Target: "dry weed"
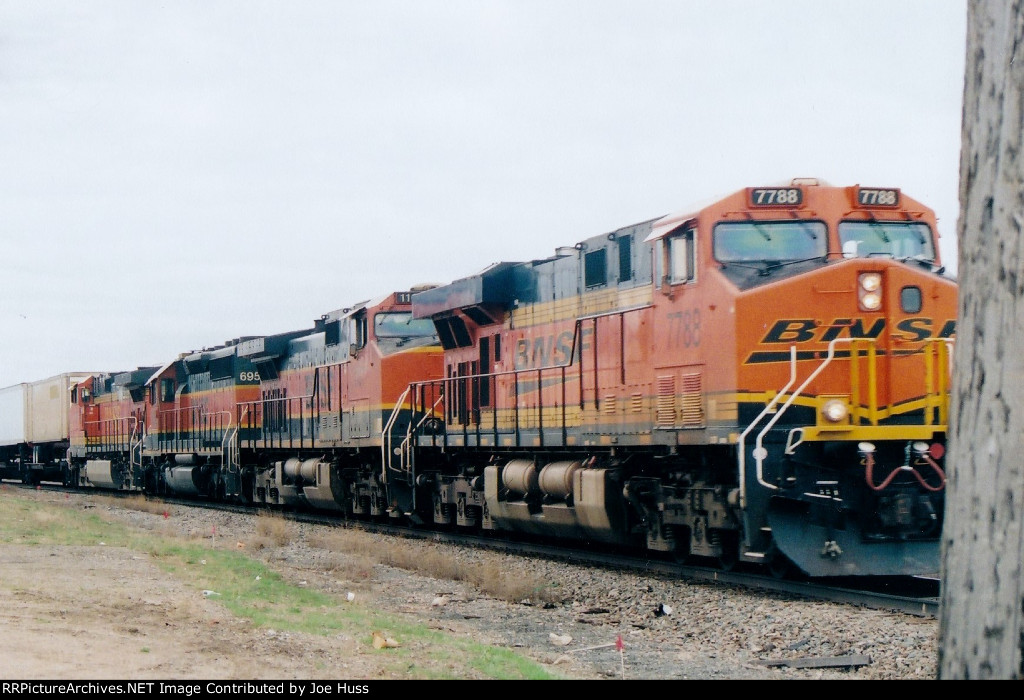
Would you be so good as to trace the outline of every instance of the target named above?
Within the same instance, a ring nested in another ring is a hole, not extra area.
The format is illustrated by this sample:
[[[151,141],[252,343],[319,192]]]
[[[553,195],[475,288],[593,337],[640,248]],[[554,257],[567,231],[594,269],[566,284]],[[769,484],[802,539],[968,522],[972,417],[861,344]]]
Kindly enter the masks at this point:
[[[310,546],[333,552],[340,552],[354,554],[373,555],[379,547],[368,534],[357,530],[334,528],[323,532],[317,531],[312,533],[306,540]]]
[[[482,591],[499,599],[511,602],[533,601],[546,602],[557,602],[557,595],[546,580],[539,576],[523,576],[519,574],[510,578],[500,564],[495,562],[491,562],[486,564],[477,566],[472,582]]]
[[[174,515],[175,512],[171,506],[159,501],[151,501],[145,495],[139,494],[121,497],[98,495],[94,497],[96,503],[112,508],[116,507],[154,514],[163,514]]]
[[[348,578],[353,581],[367,581],[373,578],[374,572],[374,568],[377,563],[375,559],[366,555],[353,555],[345,566],[344,570]]]
[[[499,564],[460,564],[456,557],[450,555],[445,546],[417,540],[382,539],[361,531],[352,529],[336,529],[311,536],[306,542],[311,546],[335,552],[343,552],[359,557],[345,567],[350,579],[371,578],[374,563],[402,569],[439,579],[468,582],[487,595],[511,602],[531,601],[542,602],[557,602],[557,594],[541,576],[509,577]]]
[[[285,546],[294,539],[296,530],[295,525],[280,515],[264,511],[260,511],[256,519],[256,538],[253,543],[258,549],[268,545],[266,543],[278,546]]]

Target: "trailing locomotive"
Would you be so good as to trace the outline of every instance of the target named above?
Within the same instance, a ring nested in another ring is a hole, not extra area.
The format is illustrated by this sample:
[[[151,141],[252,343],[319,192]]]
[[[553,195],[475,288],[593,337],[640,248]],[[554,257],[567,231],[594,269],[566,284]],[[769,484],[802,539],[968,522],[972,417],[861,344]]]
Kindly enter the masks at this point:
[[[79,485],[189,495],[282,507],[326,509],[344,517],[396,518],[428,527],[453,527],[617,546],[677,557],[706,557],[728,568],[740,562],[764,565],[779,576],[794,566],[808,576],[906,575],[938,572],[945,478],[943,462],[958,291],[941,266],[934,212],[895,188],[834,187],[805,178],[778,186],[745,188],[709,204],[588,238],[545,259],[502,263],[446,285],[418,288],[326,314],[313,327],[273,336],[252,336],[177,357],[166,365],[113,374],[92,373],[74,384],[68,404],[65,480]]]
[[[81,486],[145,491],[149,493],[340,511],[353,515],[381,516],[394,511],[380,472],[384,421],[404,431],[406,423],[393,418],[394,400],[413,379],[440,377],[441,351],[431,323],[412,319],[409,290],[325,314],[311,328],[274,335],[238,338],[217,347],[183,354],[162,367],[93,376],[76,386],[71,398],[71,446],[68,456],[71,482]]]

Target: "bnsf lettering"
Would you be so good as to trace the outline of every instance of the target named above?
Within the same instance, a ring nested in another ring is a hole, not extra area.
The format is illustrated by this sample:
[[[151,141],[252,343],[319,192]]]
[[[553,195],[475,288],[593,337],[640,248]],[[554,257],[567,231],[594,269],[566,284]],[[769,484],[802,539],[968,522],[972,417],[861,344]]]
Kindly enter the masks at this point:
[[[848,330],[849,337],[860,338],[878,338],[885,326],[885,319],[878,318],[874,323],[870,329],[865,329],[863,323],[863,319],[836,319],[822,336],[822,340],[826,342],[830,341],[838,337]]]
[[[899,323],[897,327],[903,334],[904,337],[916,341],[923,340],[930,336],[930,319],[924,319],[916,318],[914,319],[907,319]]]
[[[538,368],[547,366],[568,364],[571,358],[574,332],[566,330],[556,335],[541,336],[534,338],[521,338],[516,342],[514,354],[516,369]],[[588,347],[586,340],[592,334],[592,329],[582,329],[582,335],[584,340],[583,347]],[[578,348],[577,359],[580,352]]]
[[[877,319],[868,327],[863,319],[839,318],[828,324],[819,324],[811,319],[789,319],[777,321],[767,332],[761,342],[767,344],[773,343],[788,344],[813,341],[829,342],[839,337],[864,338],[878,338],[886,328],[885,319]],[[908,318],[898,323],[896,328],[901,338],[911,341],[919,341],[933,336],[932,328],[935,324],[935,320],[928,318]],[[949,320],[944,323],[937,336],[943,338],[953,337],[957,326],[955,320]]]
[[[897,328],[905,339],[914,341],[923,340],[932,336],[931,328],[933,324],[933,320],[928,318],[910,318],[900,322],[897,326]],[[940,338],[949,338],[954,336],[956,332],[956,320],[948,320],[943,325],[939,332],[934,336]]]
[[[761,343],[781,343],[806,342],[814,339],[814,330],[818,327],[813,320],[783,320],[775,323],[762,340]]]

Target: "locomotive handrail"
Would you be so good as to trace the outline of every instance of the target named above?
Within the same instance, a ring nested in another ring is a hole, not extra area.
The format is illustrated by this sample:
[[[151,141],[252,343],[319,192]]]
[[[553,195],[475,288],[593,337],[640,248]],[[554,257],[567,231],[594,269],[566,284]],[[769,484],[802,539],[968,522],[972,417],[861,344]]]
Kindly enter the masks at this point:
[[[944,346],[941,353],[936,349],[933,353],[926,356],[926,388],[929,398],[939,395],[944,392],[948,393],[950,388],[949,382],[953,369],[953,352],[955,345],[955,338],[943,338],[939,339],[930,339],[937,349],[940,343]],[[932,354],[936,355],[936,361],[941,360],[944,354],[947,366],[945,375],[937,374],[936,378],[932,378]],[[940,423],[946,423],[948,419],[948,400],[944,403],[938,403],[938,419]],[[931,406],[926,411],[926,422],[931,425],[932,415]]]
[[[222,452],[224,456],[227,467],[229,473],[234,473],[238,470],[232,468],[235,467],[234,460],[237,459],[237,442],[235,439],[238,433],[238,426],[232,424],[232,417],[229,411],[228,425],[221,443]]]
[[[237,416],[236,441],[239,451],[241,447],[242,439],[241,427],[245,427],[251,432],[256,427],[254,422],[258,419],[256,408],[254,404],[258,402],[238,402],[236,405]],[[246,441],[251,449],[256,440],[250,435]],[[253,409],[251,413],[249,409]]]
[[[478,383],[487,382],[492,388],[493,392],[499,378],[511,378],[514,400],[512,404],[514,430],[518,445],[521,430],[519,392],[519,379],[526,375],[535,375],[538,387],[537,421],[540,441],[544,439],[542,383],[543,376],[555,372],[561,377],[562,399],[560,406],[556,401],[556,406],[561,412],[561,431],[564,445],[567,434],[567,401],[565,376],[568,369],[578,365],[582,370],[583,362],[576,363],[578,342],[580,333],[580,325],[578,321],[575,327],[568,361],[557,364],[550,364],[535,368],[518,368],[445,377],[432,380],[411,383],[409,387],[441,386],[443,399],[445,392],[445,388],[457,381],[471,382],[475,387]],[[470,425],[477,425],[475,432],[479,438],[481,422],[479,418],[480,406],[466,404],[466,414],[475,418],[464,423],[462,430],[464,438],[468,433]],[[497,436],[497,407],[489,407],[493,416],[492,429]],[[581,384],[579,391],[580,408],[583,407],[585,393]],[[595,408],[598,404],[598,388],[595,376]],[[453,402],[449,409],[456,411],[461,410]],[[591,318],[614,315],[615,314],[599,314]],[[434,405],[440,403],[440,398]]]
[[[790,373],[789,381],[741,433],[738,440],[738,468],[740,495],[740,508],[746,508],[745,458],[745,438],[762,419],[767,414],[771,411],[785,393],[796,382],[796,346],[791,346]]]
[[[123,417],[119,415],[97,420],[83,421],[83,433],[85,440],[85,454],[108,451],[127,452],[129,469],[126,480],[121,486],[129,489],[133,487],[133,478],[136,472],[135,467],[141,468],[142,462],[142,439],[138,437],[138,417],[134,415]],[[92,436],[97,441],[90,448],[88,431],[87,426],[99,426],[100,435]],[[112,429],[104,430],[103,426],[110,426]],[[120,429],[121,425],[127,426],[126,430]]]
[[[225,410],[222,410],[204,414],[200,417],[220,415],[225,415],[227,420],[227,426],[222,428],[225,434],[230,431],[233,423],[233,416],[231,411]],[[222,454],[224,450],[224,439],[222,435],[221,446]]]
[[[201,441],[205,438],[210,439],[216,439],[215,432],[226,431],[231,424],[232,416],[230,411],[224,410],[206,412],[203,406],[197,405],[184,407],[178,407],[160,412],[160,429],[157,434],[157,442],[160,447],[174,450],[189,449],[193,450],[202,449]],[[219,423],[215,426],[211,424],[210,418],[226,414],[228,421],[228,428]],[[173,434],[169,437],[166,432],[168,427],[162,419],[166,416],[173,417]],[[187,437],[180,436],[185,429],[182,418],[188,414],[190,424],[187,429],[189,433]]]
[[[412,465],[412,436],[423,424],[429,418],[435,415],[435,410],[444,398],[444,394],[440,394],[428,412],[424,411],[423,415],[414,425],[411,421],[407,428],[406,435],[399,447],[402,458],[399,468],[402,471],[411,471],[406,469],[406,455],[411,456],[407,464]],[[411,404],[409,409],[413,409]],[[382,438],[382,443],[386,442]],[[390,462],[390,454],[388,458]]]
[[[391,459],[390,442],[391,432],[400,412],[411,389],[411,384],[403,392],[395,403],[390,416],[382,431],[381,447],[382,453],[382,482],[387,484],[387,472],[391,467]]]
[[[765,481],[763,477],[764,458],[766,457],[766,451],[763,445],[763,438],[807,387],[835,357],[835,343],[842,342],[865,341],[873,343],[875,339],[861,338],[834,338],[829,343],[826,357],[791,395],[759,433],[756,440],[756,446],[753,452],[756,463],[756,475],[759,484],[766,488],[777,490],[778,486]],[[795,377],[796,367],[796,359],[795,346],[793,346],[791,357],[791,373]]]
[[[90,451],[89,435],[86,426],[94,426],[113,425],[123,422],[129,422],[130,428],[130,433],[127,437],[127,445],[131,450],[132,444],[132,438],[135,434],[138,421],[136,415],[125,417],[118,416],[83,422],[83,435],[85,439],[86,453]],[[101,426],[99,435],[92,436],[97,442],[93,445],[99,447],[101,452],[104,447],[117,448],[123,448],[125,436],[122,432],[110,436],[109,431],[105,433]]]
[[[393,453],[390,447],[391,443],[391,433],[398,416],[410,393],[418,383],[414,383],[408,386],[393,406],[392,412],[381,434],[382,466],[382,482],[387,484],[387,471],[392,468]],[[407,426],[406,435],[399,445],[398,450],[400,457],[399,471],[412,473],[412,436],[426,420],[434,415],[436,408],[445,397],[442,392],[431,407],[414,426],[412,422]],[[416,510],[417,494],[415,488],[412,492],[412,511]],[[414,401],[410,401],[410,412],[415,410]]]
[[[130,466],[137,467],[141,472],[142,462],[143,438],[138,435],[138,428],[139,422],[136,416],[128,417],[131,422],[131,434],[129,437],[129,449],[130,447],[129,460]],[[130,470],[131,477],[135,475],[135,470]]]
[[[575,366],[579,366],[581,383],[579,393],[579,401],[581,410],[585,402],[585,393],[582,386],[583,366],[581,347],[582,321],[595,321],[599,319],[615,316],[625,317],[625,314],[652,308],[653,304],[642,304],[627,308],[590,314],[576,318],[573,330],[572,342],[566,362],[546,365],[534,368],[516,368],[494,372],[485,372],[441,378],[430,383],[447,384],[455,380],[489,380],[493,382],[502,377],[512,377],[515,383],[516,400],[514,406],[516,431],[519,429],[518,379],[528,373],[536,373],[539,378],[545,372],[562,371],[563,401],[561,406],[563,417],[563,435],[566,431],[565,420],[566,403],[564,393],[564,379],[565,371]],[[600,403],[599,397],[598,367],[595,359],[594,366],[594,403],[596,409]],[[538,423],[543,422],[542,406],[538,406]],[[596,354],[597,343],[595,334],[593,345]],[[543,439],[543,426],[541,425],[541,439]],[[429,382],[423,382],[416,385],[425,385]]]
[[[316,439],[315,431],[314,414],[318,414],[318,407],[315,401],[316,393],[302,395],[255,399],[255,400],[237,403],[235,408],[242,407],[252,407],[254,419],[257,413],[256,408],[271,405],[280,405],[284,407],[282,419],[280,428],[263,413],[260,425],[261,434],[260,441],[273,447],[275,440],[273,433],[283,433],[287,430],[288,448],[294,448],[295,439],[292,433],[291,424],[291,404],[298,401],[299,407],[298,426],[299,424],[298,449],[303,449],[306,438],[303,428],[305,419],[303,402],[309,400],[309,405],[310,447]],[[284,436],[277,435],[277,447],[284,447]],[[256,442],[255,438],[250,438],[249,443]]]
[[[417,425],[418,429],[427,419],[438,415],[438,407],[446,398],[444,379],[415,382],[411,382],[409,386],[413,393],[410,404],[413,415],[419,410],[423,411],[423,417]],[[425,409],[428,400],[427,391],[430,387],[430,396],[438,396],[429,409]],[[436,432],[431,432],[431,446],[436,448],[438,440]],[[440,412],[442,426],[445,422],[446,416],[443,409]],[[447,432],[442,435],[444,442],[443,447],[447,447]],[[417,440],[417,445],[421,444]]]
[[[949,375],[952,371],[952,349],[956,343],[954,338],[929,338],[925,350],[925,395],[922,408],[924,425],[934,427],[945,425],[948,412],[948,395],[945,401],[941,398],[949,392]],[[767,455],[762,445],[763,438],[786,410],[801,394],[803,390],[835,357],[833,344],[838,341],[851,343],[850,360],[854,363],[851,367],[851,380],[854,384],[853,391],[853,415],[865,417],[873,427],[878,425],[877,401],[874,392],[874,376],[869,376],[871,393],[866,415],[858,412],[856,361],[860,359],[859,351],[855,355],[855,345],[859,343],[871,344],[868,361],[874,363],[874,338],[859,337],[855,338],[837,338],[830,342],[828,355],[819,366],[803,383],[759,434],[754,454],[758,462],[757,473],[758,482],[766,488],[777,490],[778,486],[765,481],[763,477],[763,460]],[[790,454],[804,441],[807,428],[792,428],[786,444],[785,453]],[[741,438],[740,470],[741,478],[741,498],[745,500],[745,484],[742,479],[745,469]],[[937,367],[945,359],[945,374]],[[782,390],[773,401],[777,401],[786,390]],[[761,419],[767,409],[754,422],[751,427]]]

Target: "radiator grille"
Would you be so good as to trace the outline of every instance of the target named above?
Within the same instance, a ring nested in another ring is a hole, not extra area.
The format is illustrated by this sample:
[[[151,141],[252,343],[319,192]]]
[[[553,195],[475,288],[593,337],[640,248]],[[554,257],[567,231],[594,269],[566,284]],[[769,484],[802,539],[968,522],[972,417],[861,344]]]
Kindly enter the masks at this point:
[[[682,376],[681,417],[681,425],[688,427],[698,427],[705,425],[705,420],[703,408],[702,379],[701,374],[688,374]]]
[[[656,424],[660,426],[671,426],[675,424],[676,410],[675,404],[676,400],[676,380],[674,375],[664,375],[656,377]]]

